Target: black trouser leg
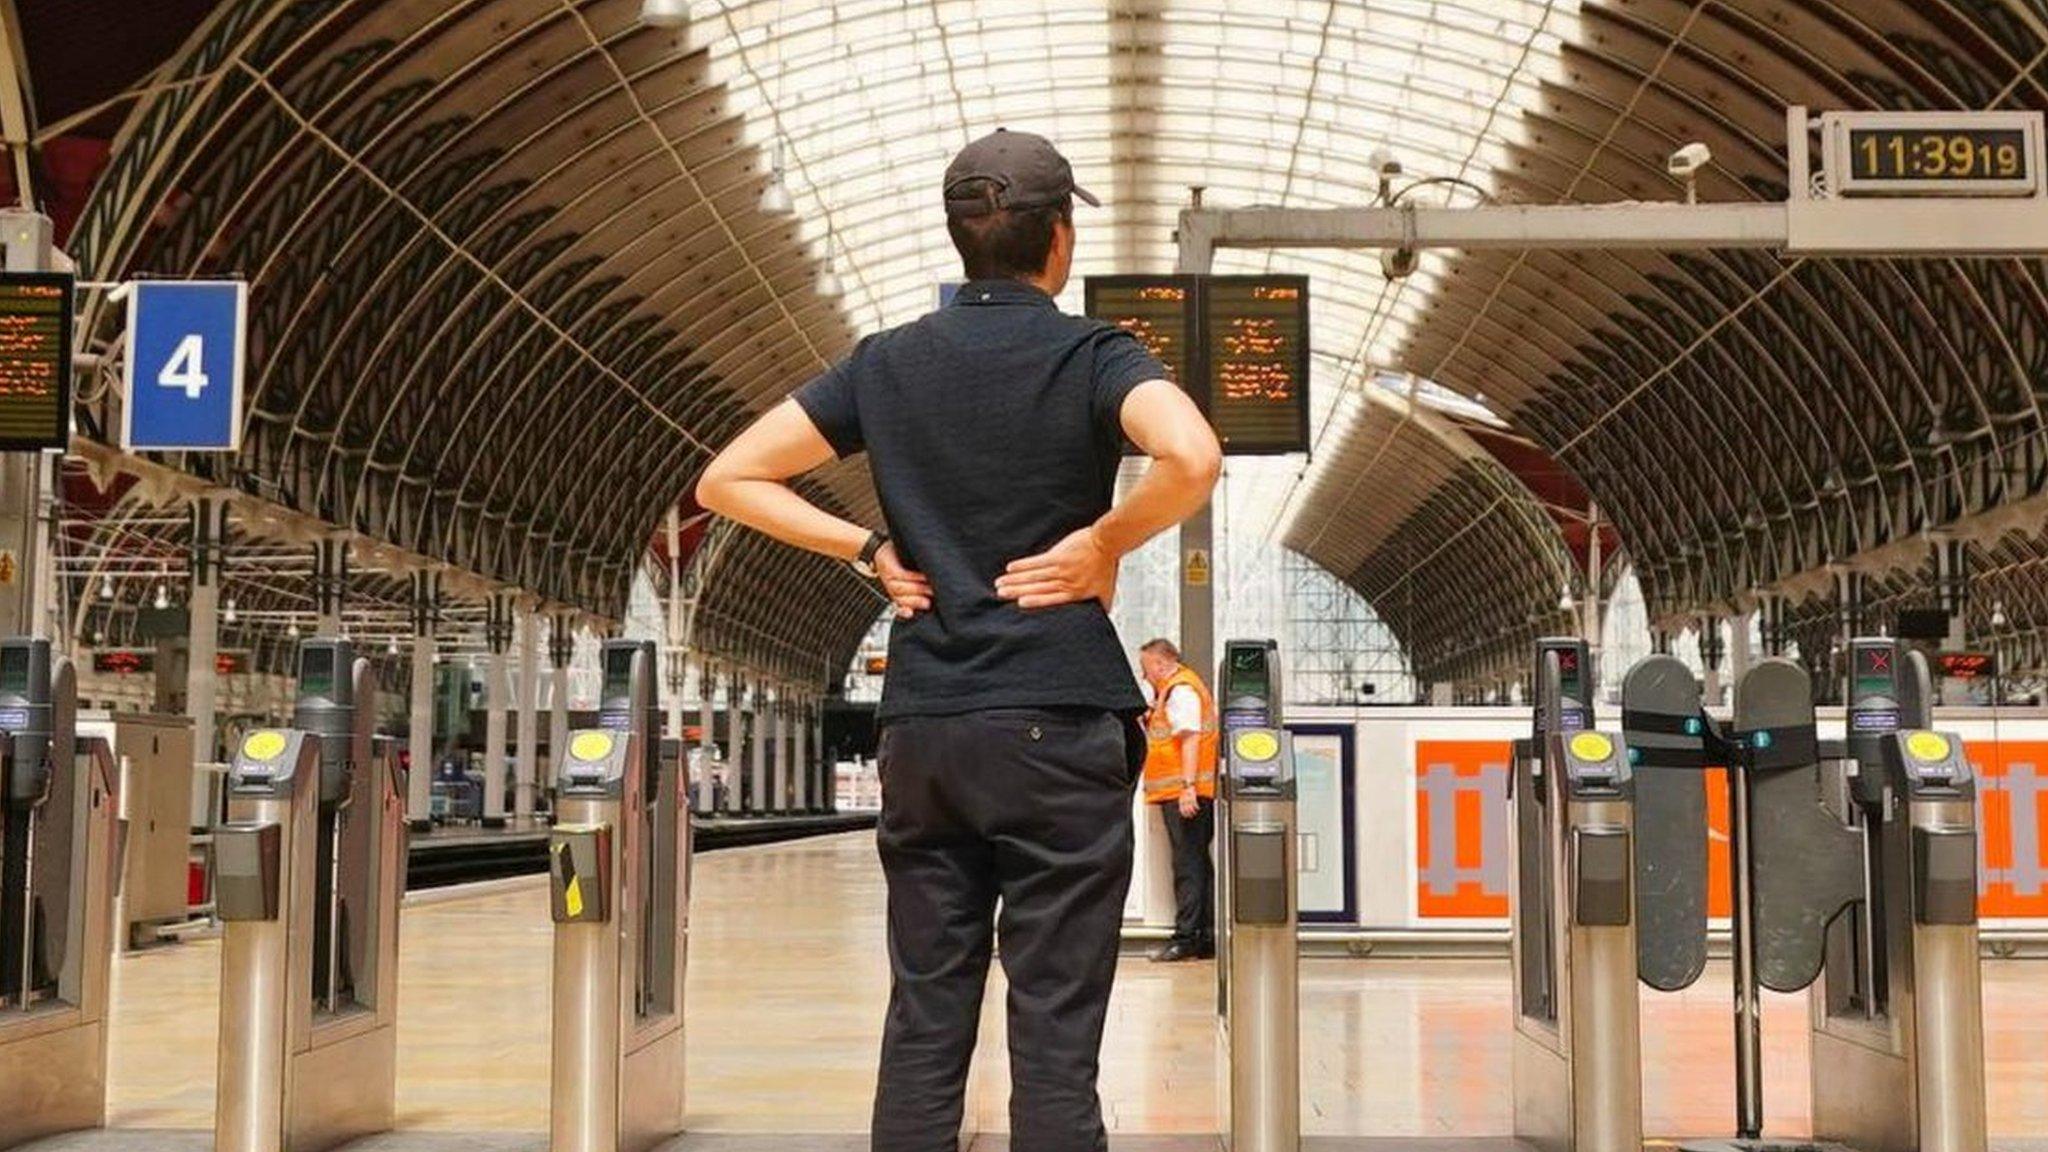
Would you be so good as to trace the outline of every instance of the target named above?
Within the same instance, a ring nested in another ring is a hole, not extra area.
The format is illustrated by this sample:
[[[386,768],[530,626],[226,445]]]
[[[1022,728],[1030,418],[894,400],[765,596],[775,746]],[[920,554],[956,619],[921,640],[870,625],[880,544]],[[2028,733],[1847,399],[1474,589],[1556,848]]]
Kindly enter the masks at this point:
[[[1159,805],[1165,822],[1172,854],[1176,899],[1175,941],[1190,947],[1211,945],[1214,940],[1214,869],[1211,849],[1214,830],[1214,801],[1206,798],[1199,800],[1196,816],[1182,817],[1176,800]]]
[[[1096,1086],[1101,1038],[1114,976],[1132,855],[1131,789],[1145,749],[1141,731],[1107,713],[1008,709],[899,722],[885,730],[882,748],[883,811],[878,836],[888,882],[893,983],[873,1129],[873,1152],[952,1152],[960,1130],[966,1073],[975,1040],[996,899],[1000,892],[1002,958],[1010,985],[1008,1024],[1012,1075],[1012,1152],[1105,1152],[1106,1138]]]
[[[1002,875],[1001,958],[1010,986],[1007,1017],[1012,1068],[1011,1152],[1102,1152],[1108,1147],[1097,1088],[1101,1041],[1117,963],[1124,906],[1131,875],[1133,848],[1129,785],[1072,796],[1066,817],[1047,826],[1045,835],[1010,836],[999,843],[998,862]]]
[[[932,772],[935,749],[919,748],[916,741],[898,738],[884,752],[884,800],[877,838],[888,888],[888,931],[892,986],[880,1062],[872,1132],[872,1152],[956,1152],[963,1115],[966,1079],[975,1043],[991,954],[996,885],[992,846],[953,818],[942,792],[944,775]]]

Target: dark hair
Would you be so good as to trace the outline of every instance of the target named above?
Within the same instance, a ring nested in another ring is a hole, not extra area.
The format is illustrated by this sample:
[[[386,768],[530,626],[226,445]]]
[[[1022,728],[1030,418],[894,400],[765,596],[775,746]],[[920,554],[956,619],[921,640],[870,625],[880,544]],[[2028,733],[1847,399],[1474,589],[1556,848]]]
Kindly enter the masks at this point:
[[[963,262],[965,274],[969,279],[999,279],[1037,276],[1045,271],[1050,259],[1057,223],[1072,220],[1073,201],[1070,194],[1053,205],[1020,209],[1001,208],[978,216],[949,216],[947,224],[950,237]],[[951,191],[955,198],[978,198],[995,194],[988,181],[964,181]]]
[[[1177,662],[1181,661],[1181,654],[1176,645],[1166,638],[1155,638],[1142,645],[1141,652],[1165,656]]]

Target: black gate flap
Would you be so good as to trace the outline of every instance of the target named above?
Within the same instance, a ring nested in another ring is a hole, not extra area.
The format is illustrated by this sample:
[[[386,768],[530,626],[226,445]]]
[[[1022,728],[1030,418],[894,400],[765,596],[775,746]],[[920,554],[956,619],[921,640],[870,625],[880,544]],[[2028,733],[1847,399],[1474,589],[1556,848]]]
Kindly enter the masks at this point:
[[[1811,679],[1803,666],[1784,658],[1769,658],[1752,667],[1736,685],[1734,724],[1741,733],[1773,733],[1765,765],[1750,767],[1750,825],[1753,877],[1756,966],[1760,984],[1774,991],[1793,992],[1811,985],[1822,969],[1827,924],[1851,904],[1864,898],[1862,837],[1822,806],[1821,771],[1817,756],[1798,764],[1785,764],[1785,750],[1814,748]]]
[[[1675,657],[1654,655],[1637,662],[1625,676],[1622,687],[1624,737],[1635,772],[1635,892],[1639,977],[1648,986],[1668,992],[1690,986],[1702,973],[1707,959],[1707,820],[1703,768],[1707,762],[1707,725],[1701,709],[1700,687],[1691,670]]]

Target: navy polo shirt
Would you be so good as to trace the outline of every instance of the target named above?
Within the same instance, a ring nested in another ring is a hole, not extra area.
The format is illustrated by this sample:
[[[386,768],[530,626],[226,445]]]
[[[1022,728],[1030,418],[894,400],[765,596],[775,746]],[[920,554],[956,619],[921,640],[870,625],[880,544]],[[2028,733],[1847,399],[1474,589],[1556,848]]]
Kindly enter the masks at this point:
[[[1135,386],[1167,373],[1132,335],[1112,325],[1063,313],[1047,294],[1019,280],[967,282],[948,306],[909,324],[865,338],[849,356],[795,392],[795,399],[842,458],[866,451],[889,532],[905,562],[932,580],[934,607],[893,625],[880,720],[1003,707],[1084,707],[1131,713],[1144,708],[1120,642],[1104,608],[1096,601],[1028,611],[997,597],[993,583],[1010,561],[1041,552],[1109,510],[1121,454],[1120,406]]]

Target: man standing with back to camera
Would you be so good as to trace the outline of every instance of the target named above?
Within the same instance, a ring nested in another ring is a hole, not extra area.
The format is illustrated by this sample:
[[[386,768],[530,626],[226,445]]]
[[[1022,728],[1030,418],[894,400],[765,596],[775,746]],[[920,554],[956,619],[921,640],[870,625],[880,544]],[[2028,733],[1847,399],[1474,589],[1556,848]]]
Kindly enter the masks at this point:
[[[1107,1145],[1097,1088],[1099,1053],[1132,864],[1132,794],[1147,746],[1135,719],[1144,706],[1108,615],[1121,557],[1205,504],[1220,468],[1220,448],[1204,417],[1129,332],[1057,309],[1074,256],[1073,199],[1098,207],[1048,140],[1001,129],[963,148],[943,176],[947,228],[969,278],[949,307],[872,337],[742,433],[708,466],[697,491],[701,505],[791,544],[845,560],[879,581],[897,611],[879,717],[883,806],[877,838],[887,884],[891,986],[873,1118],[873,1152],[955,1152],[990,956],[999,931],[1008,992],[1014,1152],[1103,1152]],[[787,482],[833,459],[867,451],[888,531],[871,531],[812,506]],[[1114,509],[1111,499],[1125,436],[1152,460],[1144,477]]]

